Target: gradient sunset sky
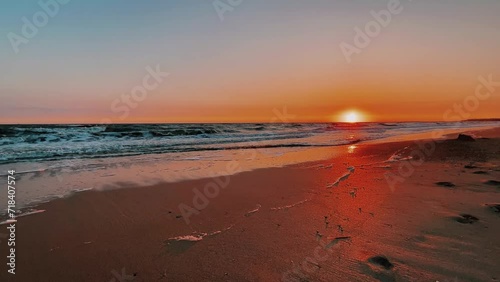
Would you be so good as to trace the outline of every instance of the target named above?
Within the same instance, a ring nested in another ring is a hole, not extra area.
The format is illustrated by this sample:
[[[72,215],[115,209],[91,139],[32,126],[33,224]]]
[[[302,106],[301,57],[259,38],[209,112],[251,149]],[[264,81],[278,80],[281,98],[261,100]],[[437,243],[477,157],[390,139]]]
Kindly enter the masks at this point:
[[[104,119],[119,122],[269,122],[274,116],[274,111],[285,108],[296,118],[290,121],[333,121],[340,112],[351,109],[363,111],[369,121],[442,121],[444,112],[474,93],[480,76],[492,75],[494,80],[500,82],[500,0],[470,1],[448,1],[401,0],[402,11],[393,18],[360,54],[353,54],[351,63],[347,62],[339,46],[343,41],[352,45],[356,27],[362,28],[374,18],[369,12],[386,9],[389,1],[315,0],[247,0],[225,13],[222,22],[211,1],[134,1],[130,0],[98,1],[72,0],[61,6],[59,12],[15,53],[7,35],[12,32],[22,36],[23,16],[31,21],[35,12],[42,10],[37,1],[19,1],[9,0],[0,2],[0,99],[0,123],[98,123]],[[170,75],[135,108],[130,108],[126,118],[111,108],[112,103],[142,83],[147,67],[158,66]],[[500,117],[500,85],[495,93],[470,114],[469,118]]]

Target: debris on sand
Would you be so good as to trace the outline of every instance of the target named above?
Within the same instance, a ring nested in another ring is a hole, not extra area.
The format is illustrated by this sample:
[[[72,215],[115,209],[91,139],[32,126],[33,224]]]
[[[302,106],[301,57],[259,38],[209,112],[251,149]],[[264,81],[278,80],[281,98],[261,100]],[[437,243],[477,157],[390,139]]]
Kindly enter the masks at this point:
[[[355,188],[354,189],[349,192],[349,193],[352,198],[356,198],[357,194],[357,190],[359,189]]]
[[[474,142],[475,140],[472,136],[464,134],[459,134],[457,139],[455,139],[459,141]]]
[[[486,171],[474,171],[473,174],[477,174],[481,175],[490,174]]]
[[[338,230],[342,235],[344,231],[344,230],[342,226],[341,225],[337,225],[338,229]]]
[[[461,214],[459,218],[458,216],[456,219],[457,222],[464,224],[472,224],[478,221],[479,219],[476,217],[472,215],[468,214]]]
[[[368,259],[368,261],[372,263],[383,267],[388,270],[394,267],[394,265],[384,256],[376,256]]]
[[[318,231],[316,231],[316,239],[319,240],[324,236]]]
[[[435,184],[439,186],[446,187],[455,187],[456,185],[450,182],[436,182]]]

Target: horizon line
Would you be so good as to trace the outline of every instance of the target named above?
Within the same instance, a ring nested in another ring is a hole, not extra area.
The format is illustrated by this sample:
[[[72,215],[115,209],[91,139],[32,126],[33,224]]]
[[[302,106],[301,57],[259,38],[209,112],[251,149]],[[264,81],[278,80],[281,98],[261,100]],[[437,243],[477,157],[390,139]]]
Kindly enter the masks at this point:
[[[123,125],[146,124],[320,124],[333,123],[358,124],[381,123],[449,123],[456,122],[479,121],[500,121],[500,118],[479,118],[477,119],[468,119],[452,121],[433,120],[423,121],[414,120],[412,121],[375,121],[353,122],[329,121],[303,121],[285,122],[287,121],[279,122],[251,122],[253,121],[245,122],[128,122],[106,123],[39,123],[1,123],[0,121],[0,126],[17,125]]]

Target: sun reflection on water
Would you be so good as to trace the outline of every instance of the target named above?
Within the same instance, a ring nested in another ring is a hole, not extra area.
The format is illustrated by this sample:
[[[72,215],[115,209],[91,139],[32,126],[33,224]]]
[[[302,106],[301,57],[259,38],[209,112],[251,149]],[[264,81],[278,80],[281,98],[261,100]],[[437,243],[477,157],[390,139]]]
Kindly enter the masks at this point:
[[[350,145],[348,148],[348,153],[354,153],[354,150],[358,147],[355,145]]]

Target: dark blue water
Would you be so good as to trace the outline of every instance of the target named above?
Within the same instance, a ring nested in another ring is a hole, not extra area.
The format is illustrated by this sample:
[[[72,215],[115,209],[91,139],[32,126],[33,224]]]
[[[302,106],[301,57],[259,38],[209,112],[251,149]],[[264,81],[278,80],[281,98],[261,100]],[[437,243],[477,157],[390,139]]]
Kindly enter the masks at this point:
[[[94,125],[0,125],[0,164],[20,162],[58,160],[64,159],[99,158],[163,153],[256,148],[330,146],[341,145],[405,134],[416,133],[435,129],[462,128],[493,125],[498,125],[498,122],[462,122],[458,123],[367,123],[358,124],[330,123],[306,124],[295,123],[285,124],[132,124]]]

